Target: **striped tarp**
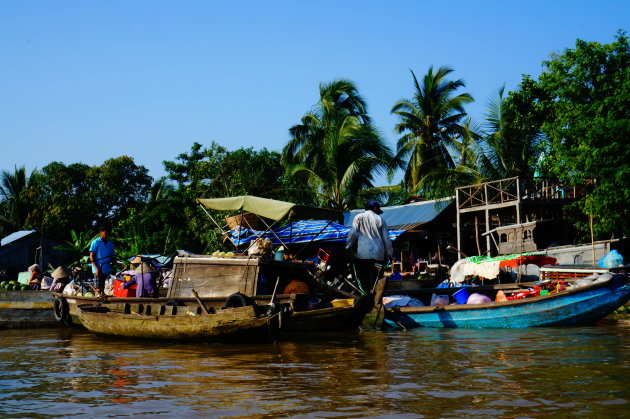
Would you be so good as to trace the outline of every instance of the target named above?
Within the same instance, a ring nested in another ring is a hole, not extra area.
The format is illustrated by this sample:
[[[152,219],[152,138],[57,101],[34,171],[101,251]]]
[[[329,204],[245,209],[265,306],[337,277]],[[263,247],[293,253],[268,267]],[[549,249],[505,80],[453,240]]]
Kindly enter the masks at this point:
[[[292,222],[280,228],[270,231],[260,231],[243,228],[238,234],[238,228],[232,230],[227,234],[233,244],[238,246],[247,243],[260,237],[270,239],[274,245],[286,244],[307,243],[312,241],[317,242],[342,242],[346,241],[350,228],[333,222],[315,220]],[[405,231],[389,229],[389,236],[392,241],[399,237]]]

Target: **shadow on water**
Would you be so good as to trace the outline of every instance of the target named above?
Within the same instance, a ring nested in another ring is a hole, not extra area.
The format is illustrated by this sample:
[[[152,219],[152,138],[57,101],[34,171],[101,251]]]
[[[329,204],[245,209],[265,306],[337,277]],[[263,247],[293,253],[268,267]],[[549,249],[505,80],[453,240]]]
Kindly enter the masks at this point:
[[[67,329],[4,331],[0,333],[0,364],[4,373],[0,381],[0,417],[68,416],[168,415],[183,416],[238,416],[242,415],[316,417],[402,416],[407,417],[527,416],[534,417],[565,415],[589,416],[618,415],[630,411],[630,323],[618,322],[585,328],[489,330],[459,329],[419,329],[403,332],[378,332],[327,334],[276,344],[176,344],[109,339]]]

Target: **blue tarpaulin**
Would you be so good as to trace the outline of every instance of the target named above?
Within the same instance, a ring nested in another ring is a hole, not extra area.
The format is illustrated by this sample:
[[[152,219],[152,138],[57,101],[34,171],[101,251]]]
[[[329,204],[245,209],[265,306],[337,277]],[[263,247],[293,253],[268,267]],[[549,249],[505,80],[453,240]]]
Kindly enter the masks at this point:
[[[260,237],[270,239],[274,245],[286,244],[307,243],[312,241],[317,242],[345,242],[347,238],[350,228],[333,222],[315,220],[292,222],[280,228],[270,231],[260,231],[243,228],[238,234],[238,228],[230,231],[228,236],[234,245],[240,245],[248,243]],[[399,237],[405,231],[389,229],[389,234],[392,241]]]

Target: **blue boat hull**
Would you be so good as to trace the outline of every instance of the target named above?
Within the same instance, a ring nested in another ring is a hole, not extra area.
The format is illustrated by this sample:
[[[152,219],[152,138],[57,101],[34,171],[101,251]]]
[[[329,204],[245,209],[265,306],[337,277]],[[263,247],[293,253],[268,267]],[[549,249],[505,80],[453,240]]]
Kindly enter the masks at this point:
[[[604,283],[596,284],[557,294],[507,302],[476,305],[453,305],[438,307],[405,307],[398,309],[386,309],[384,328],[410,328],[423,327],[446,328],[515,328],[561,326],[573,326],[593,324],[610,314],[630,299],[630,286],[626,277],[621,274]]]

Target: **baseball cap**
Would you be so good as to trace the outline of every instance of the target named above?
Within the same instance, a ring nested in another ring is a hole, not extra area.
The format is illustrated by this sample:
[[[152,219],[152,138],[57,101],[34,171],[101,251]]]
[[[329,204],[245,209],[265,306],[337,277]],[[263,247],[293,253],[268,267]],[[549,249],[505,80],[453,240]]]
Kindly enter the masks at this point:
[[[382,214],[383,212],[380,208],[381,204],[378,201],[374,200],[367,203],[369,204],[366,205],[366,209],[370,209],[376,213],[377,214]]]

